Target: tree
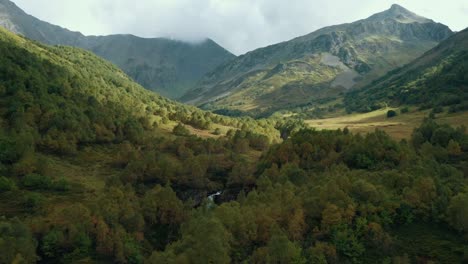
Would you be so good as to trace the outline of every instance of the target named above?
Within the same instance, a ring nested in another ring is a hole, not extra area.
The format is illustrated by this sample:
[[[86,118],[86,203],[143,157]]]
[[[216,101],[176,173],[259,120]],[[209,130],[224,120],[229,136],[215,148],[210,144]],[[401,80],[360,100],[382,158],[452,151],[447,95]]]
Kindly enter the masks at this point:
[[[456,229],[464,232],[468,231],[468,194],[461,193],[451,199],[447,212],[448,222]]]
[[[16,189],[16,185],[15,184],[12,180],[3,176],[0,176],[0,193],[11,191]]]
[[[445,126],[437,128],[434,132],[431,138],[431,143],[445,148],[448,144],[451,139],[453,131],[454,130],[450,127],[446,127]]]
[[[345,225],[341,225],[333,229],[332,234],[332,240],[334,245],[335,245],[338,252],[350,259],[354,262],[357,262],[358,258],[365,252],[365,248],[363,244],[359,240],[357,236],[356,231],[352,229]]]
[[[65,208],[55,210],[50,216],[50,222],[47,224],[50,225],[44,233],[41,245],[42,254],[47,257],[47,261],[57,261],[70,263],[87,257],[92,252],[92,241],[90,235],[94,227],[94,225],[91,213],[88,208],[83,205],[78,203]]]
[[[42,239],[41,251],[43,255],[47,257],[48,259],[52,259],[60,257],[64,253],[61,248],[65,241],[65,239],[64,235],[61,231],[57,229],[53,229],[45,235]]]
[[[222,133],[220,128],[216,128],[213,132],[213,135],[221,135]]]
[[[142,205],[145,218],[149,224],[179,225],[184,219],[183,204],[177,197],[175,192],[169,187],[163,187],[158,185],[146,193],[143,200]]]
[[[389,110],[387,113],[387,118],[392,118],[397,116],[397,112],[393,110]]]
[[[232,262],[229,255],[230,249],[230,235],[222,224],[215,218],[208,216],[197,215],[182,227],[182,236],[180,240],[167,247],[165,252],[154,252],[148,261],[148,263],[154,264],[161,263],[191,263],[195,264],[214,263],[226,264]]]
[[[144,131],[145,131],[141,123],[134,119],[128,119],[125,123],[123,132],[126,139],[130,140],[132,142],[141,142],[144,135]]]
[[[449,155],[454,156],[458,156],[462,154],[462,151],[460,146],[458,142],[452,139],[451,139],[448,144],[447,147],[447,151]]]
[[[16,143],[15,142],[15,138],[11,137],[8,137],[0,134],[0,163],[13,163],[19,160],[22,154],[22,153],[18,152],[18,147]]]
[[[173,134],[179,136],[186,136],[190,135],[190,133],[188,129],[181,123],[177,123],[179,124],[175,126],[173,130]]]
[[[328,230],[333,226],[338,224],[341,223],[343,217],[342,214],[342,210],[334,204],[328,203],[322,213],[322,227],[323,229]]]
[[[229,203],[224,203],[215,209],[215,215],[223,224],[227,230],[231,233],[232,237],[231,241],[233,262],[240,262],[248,257],[251,252],[250,251],[257,238],[257,229],[258,227],[256,221],[256,210],[250,210],[250,208],[242,208],[239,202],[231,202]]]
[[[311,263],[318,264],[338,263],[337,262],[337,254],[335,246],[331,244],[323,242],[317,242],[313,247],[308,250],[309,259]]]
[[[32,235],[30,230],[19,220],[15,218],[10,221],[0,217],[0,263],[35,263],[39,260],[36,254],[37,243],[34,239]]]
[[[112,255],[114,251],[114,243],[112,239],[112,235],[111,230],[104,220],[102,218],[100,219],[99,219],[96,225],[96,252],[101,255],[107,257],[113,256]]]
[[[243,162],[239,162],[234,166],[232,170],[229,174],[228,183],[229,186],[236,187],[252,186],[255,182],[254,173],[254,171],[249,164],[244,164]]]
[[[297,264],[305,264],[306,262],[305,258],[302,255],[302,251],[301,247],[297,244],[290,241],[286,235],[282,232],[278,230],[276,234],[273,235],[267,245],[267,250],[266,263],[277,264],[290,264],[288,263]]]

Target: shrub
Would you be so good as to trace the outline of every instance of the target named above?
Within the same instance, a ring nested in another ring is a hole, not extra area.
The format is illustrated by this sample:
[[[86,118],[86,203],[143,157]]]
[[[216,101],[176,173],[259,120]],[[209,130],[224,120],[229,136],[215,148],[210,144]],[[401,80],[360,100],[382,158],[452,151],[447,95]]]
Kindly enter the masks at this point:
[[[24,207],[29,209],[36,210],[37,210],[41,208],[43,204],[45,199],[44,198],[41,194],[37,193],[26,193],[23,198],[22,203]]]
[[[71,188],[70,184],[66,179],[62,178],[57,181],[53,182],[51,186],[51,189],[58,192],[66,192],[70,190]]]
[[[12,180],[2,176],[1,178],[0,176],[0,193],[14,190],[15,188],[16,190],[16,186],[15,184]]]
[[[26,188],[30,190],[39,190],[50,191],[65,192],[71,189],[70,183],[66,179],[62,178],[56,181],[54,181],[51,177],[33,173],[34,174],[29,174],[24,177],[22,181],[22,185]]]
[[[397,116],[397,112],[393,110],[389,110],[387,113],[387,118],[392,118]]]
[[[17,147],[13,139],[6,137],[0,136],[0,162],[2,163],[6,163],[8,164],[16,162],[20,158],[20,154],[17,151]]]
[[[213,133],[213,135],[221,135],[221,129],[220,128],[216,128]]]
[[[188,129],[181,123],[178,124],[178,125],[174,127],[173,131],[173,135],[174,134],[178,136],[185,136],[190,135],[190,133]]]
[[[25,176],[22,181],[22,184],[25,188],[33,190],[48,190],[52,187],[53,183],[51,178],[47,176],[45,176],[38,174],[33,173]]]
[[[409,112],[409,108],[407,107],[405,107],[401,109],[400,112],[402,114],[408,113]]]
[[[432,112],[436,114],[439,113],[443,113],[444,111],[443,107],[439,106],[438,106],[434,108],[433,108]]]

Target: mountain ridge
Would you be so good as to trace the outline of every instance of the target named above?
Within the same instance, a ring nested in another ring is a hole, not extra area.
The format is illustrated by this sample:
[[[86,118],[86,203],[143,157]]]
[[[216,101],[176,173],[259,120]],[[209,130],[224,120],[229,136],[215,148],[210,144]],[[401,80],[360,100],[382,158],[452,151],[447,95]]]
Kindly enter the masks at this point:
[[[320,68],[322,73],[329,77],[309,82],[302,88],[300,93],[309,97],[311,102],[314,98],[308,91],[323,82],[332,83],[335,78],[342,73],[324,74],[333,70],[328,65],[320,63],[320,59],[311,58],[326,53],[338,57],[348,68],[343,74],[353,71],[359,74],[366,81],[377,77],[391,69],[404,65],[431,48],[453,33],[447,26],[428,20],[423,20],[409,11],[399,6],[393,6],[389,9],[365,19],[350,23],[326,27],[300,37],[252,51],[222,65],[205,76],[196,87],[183,96],[180,100],[211,109],[218,109],[223,108],[262,112],[272,111],[268,104],[273,105],[278,101],[257,102],[261,96],[270,96],[272,91],[282,90],[282,87],[268,88],[272,83],[265,84],[260,77],[254,80],[250,78],[251,84],[246,84],[245,79],[256,72],[266,72],[278,65],[289,61],[300,60],[305,61],[314,60],[315,66]],[[420,21],[430,21],[426,23],[403,23],[399,21],[402,15]],[[306,103],[302,96],[291,101],[288,107],[295,105]],[[288,76],[282,79],[291,86],[297,86],[286,79],[291,77],[294,82],[301,83],[301,78]],[[281,93],[276,93],[275,100],[280,100]],[[314,72],[298,72],[303,75],[310,75]]]
[[[80,47],[89,50],[106,59],[116,64],[135,80],[146,88],[171,98],[176,98],[182,94],[195,82],[205,74],[224,62],[233,59],[235,56],[212,40],[208,38],[199,43],[192,43],[164,38],[144,38],[128,34],[117,34],[106,36],[86,36],[79,32],[71,31],[67,29],[38,19],[21,10],[16,4],[8,0],[0,0],[0,25],[15,33],[23,35],[31,39],[51,45],[64,45]],[[184,67],[187,63],[192,67]]]
[[[468,94],[466,90],[468,87],[468,55],[468,28],[455,34],[442,42],[438,45],[410,63],[387,74],[368,85],[347,94],[345,98],[346,107],[349,112],[367,112],[384,105],[397,106],[404,104],[415,105],[419,105],[421,109],[448,107],[450,112],[455,112],[468,110]]]

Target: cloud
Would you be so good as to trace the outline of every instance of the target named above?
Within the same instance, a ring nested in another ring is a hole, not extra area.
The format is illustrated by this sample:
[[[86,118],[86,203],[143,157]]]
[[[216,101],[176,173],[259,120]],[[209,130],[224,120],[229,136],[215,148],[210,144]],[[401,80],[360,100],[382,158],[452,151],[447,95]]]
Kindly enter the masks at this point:
[[[308,33],[325,26],[353,21],[370,16],[372,14],[389,8],[395,1],[390,0],[373,1],[369,0],[224,0],[58,0],[12,0],[27,12],[43,20],[88,34],[99,35],[129,33],[144,37],[168,37],[188,41],[197,41],[210,37],[235,54],[241,54],[253,49],[283,41]],[[447,24],[457,31],[466,27],[466,12],[468,5],[465,0],[430,1],[426,0],[406,0],[396,2],[419,14]]]

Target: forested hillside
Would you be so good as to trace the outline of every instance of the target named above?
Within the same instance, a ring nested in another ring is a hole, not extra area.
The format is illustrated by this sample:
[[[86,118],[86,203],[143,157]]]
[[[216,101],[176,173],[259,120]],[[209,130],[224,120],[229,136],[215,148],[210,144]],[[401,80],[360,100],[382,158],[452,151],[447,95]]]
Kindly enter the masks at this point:
[[[236,200],[215,206],[209,203],[191,212],[190,219],[182,225],[180,238],[161,251],[154,251],[147,263],[241,263],[245,261],[250,263],[461,263],[467,260],[467,229],[466,214],[468,207],[468,196],[466,192],[468,167],[467,159],[468,141],[466,131],[438,125],[432,119],[427,121],[415,131],[411,142],[396,142],[380,131],[363,136],[350,134],[346,131],[325,131],[301,130],[283,143],[272,147],[261,159],[255,172],[256,188],[249,193],[240,192]]]
[[[163,191],[172,199],[177,199],[170,185],[183,200],[194,199],[186,206],[195,206],[209,193],[230,186],[239,188],[252,186],[252,180],[240,173],[232,173],[233,167],[251,171],[249,157],[255,157],[271,143],[279,141],[280,134],[272,120],[255,121],[249,118],[237,119],[222,117],[171,101],[146,90],[129,79],[121,70],[84,50],[68,47],[51,47],[20,37],[0,28],[0,147],[0,210],[2,229],[0,236],[0,263],[25,262],[29,263],[41,259],[46,262],[68,262],[90,257],[95,258],[97,253],[89,247],[96,242],[87,228],[74,225],[96,226],[90,222],[74,222],[89,216],[97,199],[110,199],[112,205],[116,200],[107,195],[118,195],[120,188],[131,188],[138,186],[149,190],[158,183],[164,186]],[[120,226],[109,229],[118,243],[133,243],[140,253],[141,235]],[[107,253],[99,254],[98,258],[127,262],[132,253],[120,248]],[[64,226],[57,229],[55,216],[69,218],[72,233],[63,234],[69,228]],[[168,239],[175,234],[163,233],[157,239]],[[138,213],[133,220],[140,226],[143,220]],[[122,199],[131,200],[131,194],[124,191]],[[39,223],[38,230],[34,227],[25,223]],[[35,239],[29,239],[32,231]]]
[[[114,66],[83,50],[67,47],[51,47],[31,41],[0,29],[0,191],[0,263],[297,263],[461,263],[468,260],[468,182],[468,137],[464,128],[452,128],[427,119],[421,127],[415,130],[411,139],[397,142],[381,131],[366,135],[352,134],[348,130],[316,131],[308,129],[299,121],[252,120],[223,117],[170,101],[148,91],[133,82]]]

